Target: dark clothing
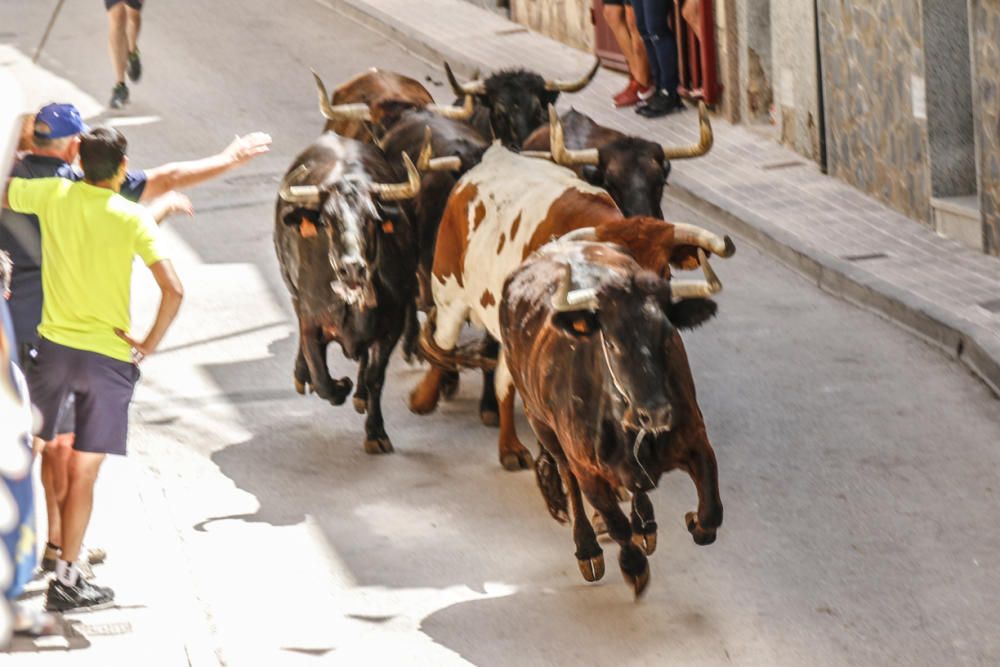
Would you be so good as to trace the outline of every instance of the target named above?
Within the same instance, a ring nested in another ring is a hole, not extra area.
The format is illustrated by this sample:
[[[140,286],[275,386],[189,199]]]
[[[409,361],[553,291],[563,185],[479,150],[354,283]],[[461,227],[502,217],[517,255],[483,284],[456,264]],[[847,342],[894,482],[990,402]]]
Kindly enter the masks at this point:
[[[675,95],[679,84],[679,77],[677,67],[677,45],[674,33],[668,24],[668,19],[673,13],[674,5],[672,0],[634,0],[633,5],[635,12],[637,27],[645,45],[654,83],[657,89],[666,91],[671,95]]]
[[[144,0],[105,0],[106,10],[110,10],[112,7],[124,1],[127,6],[137,11],[141,11],[142,9]]]
[[[83,452],[125,455],[128,429],[128,409],[140,372],[136,365],[93,352],[66,347],[41,338],[37,357],[27,377],[33,403],[42,414],[43,426],[39,436],[48,442],[55,436],[61,413],[65,408],[69,396],[74,396],[76,409],[74,449]]]
[[[632,4],[632,0],[604,0],[602,4],[605,6],[623,6]]]
[[[9,252],[14,265],[9,304],[17,338],[21,344],[37,344],[38,337],[36,330],[41,320],[42,305],[41,240],[39,223],[36,216],[18,213],[4,208],[0,213],[0,248]],[[83,180],[83,174],[59,158],[29,154],[14,163],[10,177],[35,178],[60,177],[75,181]],[[119,193],[129,200],[138,201],[144,191],[147,180],[145,173],[141,171],[128,172]]]

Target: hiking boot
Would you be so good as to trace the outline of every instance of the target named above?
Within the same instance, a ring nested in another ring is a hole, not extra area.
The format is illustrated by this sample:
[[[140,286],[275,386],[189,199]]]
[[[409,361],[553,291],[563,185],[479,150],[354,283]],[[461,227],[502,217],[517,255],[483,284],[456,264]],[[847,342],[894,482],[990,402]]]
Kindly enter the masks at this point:
[[[613,97],[614,106],[618,108],[631,106],[636,104],[650,95],[654,92],[651,85],[644,87],[636,80],[630,79],[627,87],[615,95]]]
[[[641,115],[647,118],[655,118],[664,116],[684,109],[684,106],[679,96],[675,94],[670,94],[662,90],[658,90],[653,96],[648,99],[646,103],[635,110],[637,114]]]
[[[114,593],[110,588],[98,586],[87,581],[83,577],[79,577],[75,585],[71,586],[65,585],[57,579],[51,580],[46,596],[45,610],[51,612],[84,611],[105,608],[111,605],[114,600]]]
[[[115,85],[109,105],[113,109],[122,109],[129,101],[129,91],[127,86],[123,83],[119,83]]]
[[[142,67],[139,50],[137,49],[128,53],[127,62],[127,75],[129,79],[134,82],[138,82],[142,75]]]

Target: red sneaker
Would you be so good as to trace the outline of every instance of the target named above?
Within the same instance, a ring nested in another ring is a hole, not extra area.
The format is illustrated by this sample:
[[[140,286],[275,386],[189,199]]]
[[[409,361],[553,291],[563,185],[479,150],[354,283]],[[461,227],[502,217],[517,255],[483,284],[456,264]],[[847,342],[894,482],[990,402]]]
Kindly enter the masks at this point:
[[[619,108],[631,106],[636,104],[642,99],[649,96],[652,91],[652,86],[643,87],[634,79],[631,78],[626,88],[617,94],[613,96],[614,105]]]

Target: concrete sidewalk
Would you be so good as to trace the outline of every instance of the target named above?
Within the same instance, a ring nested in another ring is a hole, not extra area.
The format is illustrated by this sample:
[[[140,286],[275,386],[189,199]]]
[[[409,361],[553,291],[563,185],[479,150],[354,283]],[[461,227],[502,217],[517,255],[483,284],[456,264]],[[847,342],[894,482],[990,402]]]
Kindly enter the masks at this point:
[[[944,238],[842,182],[822,174],[816,165],[769,139],[716,119],[714,148],[707,157],[675,163],[671,178],[672,192],[691,204],[718,212],[744,238],[814,280],[823,289],[880,314],[910,330],[964,363],[1000,395],[1000,259],[982,255]],[[549,76],[578,76],[592,61],[592,57],[460,0],[314,0],[402,43],[417,55],[439,64],[443,59],[467,76],[477,69],[487,72],[506,67],[526,66]],[[623,76],[603,69],[593,84],[580,93],[561,96],[561,110],[571,105],[602,124],[653,140],[673,143],[693,143],[696,139],[696,117],[693,111],[653,121],[611,107],[610,96],[624,85]]]

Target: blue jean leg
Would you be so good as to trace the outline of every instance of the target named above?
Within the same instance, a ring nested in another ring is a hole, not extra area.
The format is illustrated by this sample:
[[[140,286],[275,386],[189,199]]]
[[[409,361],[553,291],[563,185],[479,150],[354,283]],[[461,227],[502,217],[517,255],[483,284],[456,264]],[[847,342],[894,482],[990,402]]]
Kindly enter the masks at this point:
[[[676,38],[667,21],[673,7],[673,0],[633,0],[637,26],[645,44],[652,73],[657,88],[666,90],[671,93],[675,93],[679,84],[679,78],[677,68],[677,47]]]

